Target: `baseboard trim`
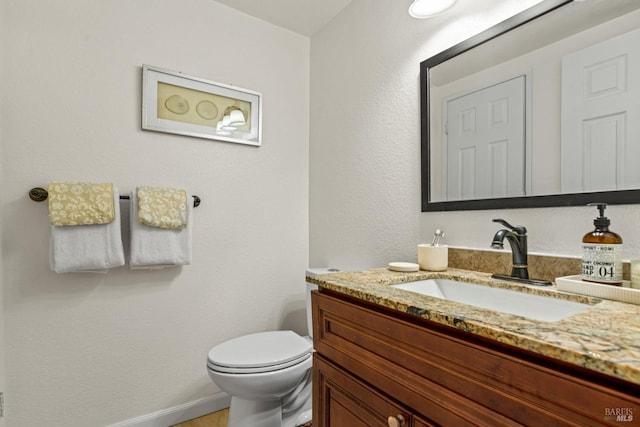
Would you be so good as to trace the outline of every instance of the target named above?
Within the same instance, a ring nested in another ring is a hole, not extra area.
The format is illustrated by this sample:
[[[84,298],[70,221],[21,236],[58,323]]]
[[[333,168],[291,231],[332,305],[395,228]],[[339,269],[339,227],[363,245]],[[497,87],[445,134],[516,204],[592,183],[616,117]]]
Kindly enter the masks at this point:
[[[231,398],[227,393],[222,392],[217,394],[179,405],[127,420],[107,426],[108,427],[168,427],[185,421],[212,413],[229,407]]]

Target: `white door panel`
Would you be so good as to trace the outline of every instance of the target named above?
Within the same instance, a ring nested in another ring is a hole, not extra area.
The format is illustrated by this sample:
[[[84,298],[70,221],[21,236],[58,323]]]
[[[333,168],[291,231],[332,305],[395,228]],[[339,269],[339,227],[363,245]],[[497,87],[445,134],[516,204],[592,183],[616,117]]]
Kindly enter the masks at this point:
[[[563,57],[562,74],[562,122],[561,175],[563,192],[601,191],[640,188],[640,168],[633,167],[640,155],[640,51],[640,30],[636,30]]]
[[[525,193],[525,76],[518,77],[460,96],[445,101],[445,110],[444,162],[445,168],[443,172],[445,185],[443,191],[447,200],[458,200],[521,196]]]

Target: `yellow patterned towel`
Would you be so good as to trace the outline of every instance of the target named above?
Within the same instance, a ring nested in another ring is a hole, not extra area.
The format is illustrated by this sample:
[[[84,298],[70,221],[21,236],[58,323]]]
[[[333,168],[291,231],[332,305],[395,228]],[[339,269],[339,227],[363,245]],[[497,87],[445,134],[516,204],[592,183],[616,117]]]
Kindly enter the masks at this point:
[[[178,189],[144,186],[136,188],[138,201],[138,221],[142,224],[167,229],[184,229],[187,225],[187,192],[183,189]]]
[[[65,226],[107,224],[113,222],[115,218],[114,195],[113,183],[52,182],[48,186],[48,196],[49,218],[51,225],[58,226]]]

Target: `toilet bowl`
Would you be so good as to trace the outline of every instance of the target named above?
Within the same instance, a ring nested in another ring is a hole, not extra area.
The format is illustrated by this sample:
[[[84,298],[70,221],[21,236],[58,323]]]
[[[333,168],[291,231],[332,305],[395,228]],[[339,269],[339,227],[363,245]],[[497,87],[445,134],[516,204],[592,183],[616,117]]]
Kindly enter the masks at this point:
[[[293,427],[302,423],[304,419],[296,420],[306,411],[311,410],[310,399],[300,399],[301,395],[310,397],[311,391],[312,342],[291,331],[272,331],[247,335],[227,341],[211,349],[208,355],[207,369],[210,377],[220,388],[231,396],[231,404],[229,416],[228,427],[250,426],[259,427]],[[305,416],[310,420],[310,413]]]
[[[309,336],[303,337],[292,331],[276,331],[262,332],[243,336],[229,340],[213,347],[208,354],[207,368],[209,376],[218,387],[231,396],[228,427],[295,427],[311,421],[311,371],[313,347],[312,343],[311,300],[311,291],[318,287],[307,282],[307,319]],[[307,275],[311,276],[336,271],[336,269],[307,269]]]

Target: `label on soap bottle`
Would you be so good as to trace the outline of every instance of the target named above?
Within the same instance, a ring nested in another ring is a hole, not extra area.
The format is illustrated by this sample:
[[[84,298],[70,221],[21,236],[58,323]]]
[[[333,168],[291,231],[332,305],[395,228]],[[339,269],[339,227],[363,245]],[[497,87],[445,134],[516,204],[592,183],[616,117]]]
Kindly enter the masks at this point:
[[[622,283],[622,245],[616,244],[583,243],[582,274],[583,279],[589,281],[615,284]]]

